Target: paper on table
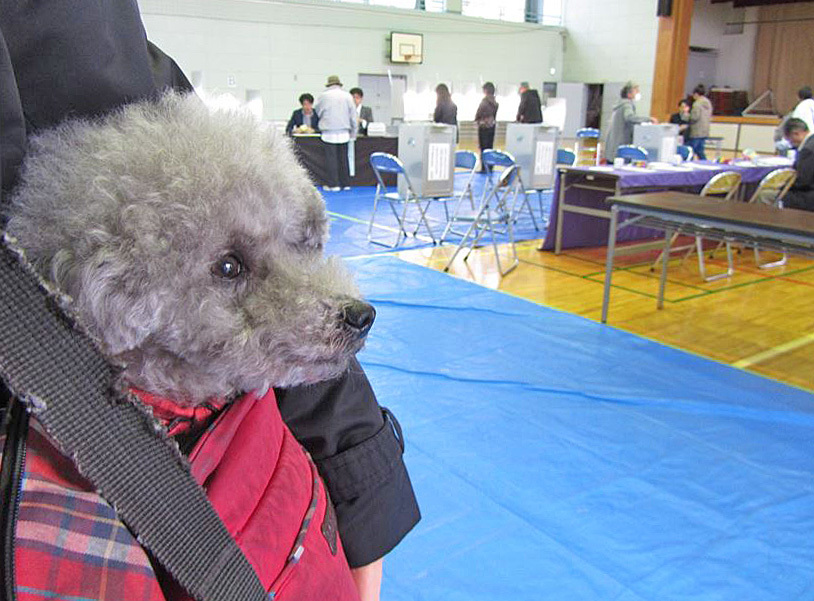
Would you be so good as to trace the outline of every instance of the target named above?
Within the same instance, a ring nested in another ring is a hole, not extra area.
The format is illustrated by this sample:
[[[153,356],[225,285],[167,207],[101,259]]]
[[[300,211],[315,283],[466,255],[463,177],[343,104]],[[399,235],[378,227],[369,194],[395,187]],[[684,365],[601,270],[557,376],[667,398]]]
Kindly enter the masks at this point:
[[[688,165],[694,169],[707,170],[719,170],[724,168],[721,166],[696,163],[688,163]]]
[[[534,175],[549,175],[552,173],[553,165],[554,143],[550,141],[537,141],[536,148],[536,152],[534,170]]]
[[[649,173],[653,171],[649,169],[644,167],[640,167],[632,165],[625,165],[619,168],[627,171],[631,171],[643,173]]]
[[[450,145],[446,143],[430,143],[428,147],[428,162],[427,181],[441,181],[448,180],[450,176],[449,168],[450,158]]]
[[[588,170],[606,172],[612,172],[615,170],[613,167],[607,166],[591,166],[587,167]]]

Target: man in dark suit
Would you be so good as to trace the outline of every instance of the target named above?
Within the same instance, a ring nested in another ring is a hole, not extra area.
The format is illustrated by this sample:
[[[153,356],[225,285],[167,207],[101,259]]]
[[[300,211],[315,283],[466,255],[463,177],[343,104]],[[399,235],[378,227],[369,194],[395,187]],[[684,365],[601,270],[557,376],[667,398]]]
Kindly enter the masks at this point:
[[[371,107],[362,105],[364,94],[362,88],[356,87],[349,90],[352,96],[357,110],[358,132],[363,135],[367,135],[367,128],[369,123],[373,121],[373,115]]]
[[[298,98],[302,108],[294,110],[290,119],[286,127],[286,134],[291,136],[295,129],[299,129],[305,126],[311,129],[308,133],[312,133],[319,132],[319,128],[318,124],[319,120],[318,115],[313,111],[314,97],[308,93],[304,93]]]
[[[541,102],[538,92],[534,89],[530,89],[529,83],[524,81],[520,85],[519,90],[521,98],[516,119],[517,122],[524,123],[542,123],[543,119],[542,117]]]
[[[814,211],[814,137],[803,119],[789,118],[784,125],[784,136],[797,151],[794,167],[798,175],[795,182],[783,200],[784,207],[810,211]]]

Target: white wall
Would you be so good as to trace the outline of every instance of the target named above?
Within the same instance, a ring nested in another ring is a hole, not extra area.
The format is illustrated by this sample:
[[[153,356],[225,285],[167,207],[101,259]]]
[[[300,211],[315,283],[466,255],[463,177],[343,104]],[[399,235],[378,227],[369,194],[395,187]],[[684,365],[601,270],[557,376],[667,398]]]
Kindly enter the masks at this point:
[[[744,25],[742,34],[724,34],[726,22],[747,21],[756,21],[758,16],[757,7],[743,8],[734,8],[731,3],[712,4],[710,0],[695,0],[690,41],[691,46],[717,50],[716,70],[713,78],[715,86],[747,90],[751,90],[753,77],[753,66],[757,28],[756,24]],[[688,72],[688,85],[692,86],[692,74]]]
[[[638,112],[643,115],[649,113],[654,71],[658,23],[655,0],[566,0],[564,7],[564,22],[567,32],[567,38],[563,62],[563,81],[592,83],[621,82],[633,80],[639,84],[642,98],[637,104]]]
[[[498,95],[516,92],[517,84],[524,79],[539,85],[545,80],[556,80],[562,72],[560,29],[535,25],[495,22],[449,14],[428,13],[310,0],[297,3],[272,0],[138,0],[149,38],[177,61],[189,78],[193,72],[203,72],[203,87],[209,91],[233,93],[239,100],[245,100],[247,90],[260,90],[265,119],[287,119],[302,92],[320,93],[329,74],[338,74],[347,89],[357,84],[358,74],[406,74],[409,90],[434,97],[432,91],[438,82],[446,82],[454,92],[470,91],[480,96],[481,82],[491,80],[498,86]],[[424,63],[420,65],[396,65],[389,63],[387,40],[390,31],[424,33]],[[459,120],[471,120],[475,111],[465,101],[459,108]],[[512,117],[509,97],[501,106],[501,118]],[[227,87],[227,76],[234,76],[234,87]],[[548,74],[555,67],[558,76]]]

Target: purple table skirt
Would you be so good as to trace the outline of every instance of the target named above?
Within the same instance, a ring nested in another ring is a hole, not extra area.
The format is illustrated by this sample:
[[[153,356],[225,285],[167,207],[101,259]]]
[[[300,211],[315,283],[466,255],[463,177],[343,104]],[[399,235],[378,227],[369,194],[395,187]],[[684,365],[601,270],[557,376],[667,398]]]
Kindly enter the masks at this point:
[[[742,167],[730,165],[717,165],[719,170],[665,171],[655,171],[644,173],[624,170],[604,171],[594,171],[587,168],[568,168],[571,173],[590,174],[605,178],[616,176],[621,194],[639,193],[675,189],[696,193],[715,175],[723,171],[737,171],[741,174],[746,193],[750,194],[765,175],[779,167],[765,166]],[[562,236],[562,248],[592,247],[605,246],[608,239],[609,219],[574,213],[565,213]],[[566,204],[602,209],[608,209],[606,200],[612,193],[602,191],[571,188],[566,191]],[[561,179],[569,173],[561,171],[558,176],[551,207],[550,221],[541,250],[554,250]],[[621,242],[661,237],[663,233],[647,228],[631,226],[619,230],[616,242]],[[620,222],[626,218],[626,214],[620,211]]]

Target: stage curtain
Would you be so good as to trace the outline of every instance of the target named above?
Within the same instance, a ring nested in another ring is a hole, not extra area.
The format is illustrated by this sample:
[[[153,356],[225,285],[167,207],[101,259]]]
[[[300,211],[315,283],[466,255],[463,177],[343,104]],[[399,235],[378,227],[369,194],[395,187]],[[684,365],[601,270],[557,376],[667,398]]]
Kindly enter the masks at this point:
[[[755,49],[753,99],[769,88],[773,91],[777,110],[784,114],[792,110],[797,103],[797,90],[805,85],[814,86],[814,34],[814,3],[800,3],[761,7],[759,13],[760,24]],[[772,21],[783,21],[776,23],[769,23]]]

